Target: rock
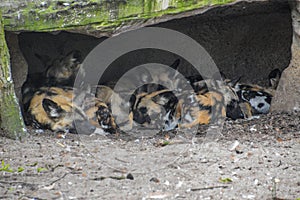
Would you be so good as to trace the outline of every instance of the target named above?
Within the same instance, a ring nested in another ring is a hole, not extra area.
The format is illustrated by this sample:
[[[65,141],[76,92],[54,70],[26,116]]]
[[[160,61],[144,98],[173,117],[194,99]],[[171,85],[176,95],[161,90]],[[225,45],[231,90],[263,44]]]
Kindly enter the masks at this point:
[[[14,83],[15,90],[17,98],[21,101],[21,88],[23,84],[26,80],[28,71],[28,66],[26,61],[19,47],[19,44],[18,35],[14,34],[10,32],[6,32],[6,38],[8,47],[9,47],[11,59],[11,66],[12,76]]]
[[[300,2],[298,1],[290,3],[292,11],[293,38],[291,49],[292,53],[292,58],[288,68],[284,70],[284,71],[275,95],[272,102],[271,111],[289,111],[287,112],[296,111],[300,111]]]

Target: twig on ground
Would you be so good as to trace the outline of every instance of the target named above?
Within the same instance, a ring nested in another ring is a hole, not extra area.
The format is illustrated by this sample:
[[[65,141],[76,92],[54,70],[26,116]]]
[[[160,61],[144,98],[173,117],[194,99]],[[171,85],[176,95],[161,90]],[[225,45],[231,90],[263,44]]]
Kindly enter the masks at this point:
[[[67,177],[65,176],[69,174],[70,173],[65,173],[64,175],[53,181],[46,185],[48,186],[52,185],[57,182],[64,178],[65,177]],[[44,186],[46,186],[45,184]]]
[[[129,162],[116,157],[115,156],[115,160],[125,163],[129,163]]]
[[[221,185],[219,186],[212,186],[200,188],[191,188],[191,191],[194,191],[207,190],[219,188],[227,188],[229,187],[225,185]]]

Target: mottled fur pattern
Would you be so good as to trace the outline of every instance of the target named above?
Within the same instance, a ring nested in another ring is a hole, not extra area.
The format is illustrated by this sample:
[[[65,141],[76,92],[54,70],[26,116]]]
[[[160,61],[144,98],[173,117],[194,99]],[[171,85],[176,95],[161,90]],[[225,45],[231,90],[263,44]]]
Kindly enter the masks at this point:
[[[47,68],[45,72],[46,81],[46,85],[49,86],[73,86],[77,74],[81,68],[81,64],[83,60],[82,56],[80,52],[76,50],[70,52],[66,55],[61,58],[54,59],[53,61],[49,58],[46,57],[48,56],[38,56],[42,61],[46,67]]]
[[[46,71],[42,73],[30,74],[27,81],[23,86],[22,90],[23,97],[24,115],[25,121],[27,125],[35,123],[36,127],[47,128],[57,131],[72,130],[75,126],[70,122],[73,120],[78,124],[86,123],[83,117],[88,117],[90,122],[94,126],[101,125],[101,128],[109,132],[114,132],[117,126],[111,112],[111,97],[113,93],[106,88],[102,88],[101,92],[98,92],[99,98],[92,98],[82,100],[81,95],[73,94],[72,99],[61,91],[66,89],[66,86],[73,86],[76,76],[78,72],[84,73],[81,68],[82,57],[80,52],[75,50],[65,56],[53,60],[47,56],[41,55],[36,55],[46,67]],[[123,107],[123,101],[117,102],[118,108]],[[59,117],[51,115],[55,112],[53,111],[61,111],[56,115],[60,114]],[[37,108],[33,108],[34,101],[38,104]],[[60,103],[68,104],[62,109]],[[76,93],[76,90],[70,88],[71,93]],[[117,114],[119,122],[123,118]],[[55,93],[52,95],[48,95],[49,92],[53,92],[54,89]],[[103,99],[100,106],[99,97]],[[82,125],[78,127],[82,127],[89,128]],[[42,93],[40,98],[37,97]],[[71,112],[71,108],[75,109]],[[48,100],[43,100],[44,97]],[[113,110],[119,113],[118,110]],[[116,98],[119,100],[122,98]],[[114,95],[114,100],[116,99]]]
[[[226,115],[226,107],[224,98],[222,94],[216,90],[212,89],[203,88],[195,92],[190,94],[187,102],[182,99],[179,101],[181,109],[181,118],[180,127],[185,128],[191,128],[200,124],[218,123],[220,120],[225,119]]]
[[[134,94],[131,99],[131,111],[133,115],[133,120],[137,123],[142,125],[146,127],[158,128],[162,128],[162,122],[167,114],[169,118],[174,114],[174,110],[177,104],[177,99],[174,95],[171,90],[165,89],[161,89],[161,90],[149,92],[139,92]]]
[[[137,89],[131,99],[131,111],[133,115],[133,120],[139,124],[148,127],[153,127],[158,128],[162,126],[164,130],[170,130],[179,126],[183,128],[190,128],[197,125],[202,124],[217,123],[227,117],[236,118],[243,118],[246,114],[249,115],[249,112],[245,109],[249,108],[246,105],[240,106],[238,96],[230,85],[224,81],[209,79],[210,80],[194,81],[191,89],[184,88],[180,88],[180,84],[177,85],[177,89],[176,91],[169,89],[157,84],[147,84]],[[176,79],[172,81],[176,84]],[[175,94],[179,94],[176,97]]]
[[[262,87],[257,85],[239,84],[238,83],[235,87],[236,90],[240,100],[240,102],[247,102],[251,105],[252,109],[253,115],[261,114],[265,114],[269,112],[273,95],[273,91]]]
[[[210,92],[220,93],[223,97],[224,101],[223,103],[226,107],[226,116],[233,119],[243,118],[244,116],[243,112],[240,107],[239,104],[239,98],[237,94],[233,88],[231,87],[236,83],[233,81],[231,81],[227,79],[223,81],[224,80],[205,79],[207,80],[200,81],[193,83],[193,87],[195,92],[203,91],[202,92],[202,94],[205,94],[205,92]]]
[[[77,130],[78,133],[90,133],[94,132],[96,128],[100,128],[109,133],[116,133],[118,127],[116,125],[108,107],[105,103],[94,97],[88,96],[83,99],[80,104],[76,103],[80,100],[76,99],[80,92],[72,88],[66,87],[61,88],[55,87],[41,87],[34,95],[30,102],[28,113],[31,118],[31,123],[35,125],[38,128],[47,128],[53,131],[74,132]]]
[[[163,123],[164,130],[170,130],[175,128],[180,124],[181,127],[190,127],[199,124],[207,124],[213,121],[214,122],[226,116],[226,105],[232,105],[235,100],[238,105],[238,95],[228,86],[221,85],[221,81],[213,83],[210,79],[206,82],[199,76],[192,76],[187,79],[177,71],[181,61],[178,59],[169,66],[175,70],[162,71],[155,71],[151,73],[145,73],[146,80],[150,80],[156,83],[161,83],[164,85],[154,84],[146,84],[136,90],[131,99],[131,110],[133,114],[133,120],[145,126],[149,126],[152,124],[158,125]],[[234,114],[240,117],[242,111],[234,113]],[[236,110],[241,109],[237,106],[232,108]],[[147,74],[151,75],[151,77],[147,77]],[[220,92],[218,89],[225,90]],[[229,90],[231,92],[227,94]]]
[[[44,72],[28,74],[26,82],[22,85],[22,102],[24,111],[28,110],[29,102],[33,96],[35,92],[39,90],[39,88],[44,87],[54,87],[52,86],[60,87],[64,87],[66,86],[73,87],[76,76],[79,71],[84,73],[81,68],[82,57],[80,52],[75,50],[60,58],[52,60],[51,58],[46,55],[40,55],[36,54],[36,58],[40,59],[46,69]]]
[[[233,119],[246,118],[250,118],[255,115],[269,112],[269,109],[274,89],[272,88],[268,89],[255,85],[247,85],[238,83],[238,80],[232,81],[227,79],[223,80],[205,79],[207,80],[195,81],[191,81],[193,89],[193,91],[177,88],[177,91],[181,91],[179,96],[177,98],[174,94],[170,95],[174,91],[163,88],[155,87],[151,86],[149,91],[149,85],[143,88],[137,90],[141,93],[135,94],[132,110],[134,114],[133,119],[141,124],[150,124],[155,119],[160,119],[164,124],[164,130],[170,130],[178,126],[185,128],[190,128],[199,124],[217,123],[226,117]],[[162,96],[167,97],[163,100],[163,104],[153,98],[153,97],[157,97],[161,98]],[[280,77],[277,72],[271,76]],[[165,105],[173,105],[167,107]],[[272,82],[274,83],[274,78]]]
[[[80,71],[82,59],[79,51],[72,51],[64,57],[51,62],[40,55],[40,59],[49,67],[42,75],[37,74],[37,79],[33,78],[25,83],[23,87],[23,100],[27,124],[33,124],[39,128],[46,128],[56,131],[88,133],[92,133],[98,128],[110,133],[117,133],[119,126],[126,130],[131,129],[135,123],[150,128],[159,128],[167,131],[177,128],[191,128],[201,124],[217,124],[227,117],[234,119],[251,117],[255,115],[269,112],[273,92],[277,85],[280,77],[280,70],[273,70],[268,77],[272,88],[268,89],[255,85],[249,85],[227,80],[221,73],[222,80],[208,79],[203,80],[200,76],[183,77],[178,71],[180,63],[179,59],[169,66],[175,70],[159,71],[151,71],[140,69],[141,76],[124,82],[125,86],[135,87],[135,81],[145,84],[136,89],[127,103],[122,96],[122,92],[128,91],[114,91],[109,87],[102,85],[96,86],[96,97],[73,88],[66,86],[73,86],[76,75]],[[39,76],[46,81],[39,81]]]
[[[281,75],[281,73],[279,69],[273,69],[275,70],[271,71],[268,77],[269,79],[269,88],[265,88],[257,85],[237,83],[234,87],[234,88],[239,97],[239,101],[242,103],[246,103],[250,104],[252,113],[252,115],[263,114],[265,114],[269,112],[271,106],[271,102],[280,79]]]
[[[122,96],[111,89],[110,87],[102,85],[98,85],[97,87],[96,85],[96,97],[106,103],[107,107],[108,106],[112,113],[119,127],[123,130],[128,130],[132,129],[133,125],[133,114],[129,112],[130,110],[130,103],[126,101],[125,100]]]
[[[132,105],[133,119],[138,123],[148,127],[155,125],[157,129],[161,125],[166,132],[179,126],[183,128],[190,128],[197,125],[202,124],[216,123],[226,117],[226,102],[222,93],[213,88],[208,88],[204,81],[204,85],[200,88],[200,84],[199,82],[197,91],[184,91],[177,98],[172,90],[162,88],[157,91],[153,91],[149,93],[146,92],[135,94],[135,98]]]

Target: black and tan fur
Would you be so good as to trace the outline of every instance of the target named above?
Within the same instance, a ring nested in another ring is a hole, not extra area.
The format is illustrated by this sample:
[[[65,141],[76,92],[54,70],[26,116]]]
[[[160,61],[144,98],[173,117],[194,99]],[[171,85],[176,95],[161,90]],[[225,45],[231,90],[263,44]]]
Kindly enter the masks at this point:
[[[189,91],[188,98],[181,98],[179,101],[179,105],[181,113],[180,128],[191,128],[200,124],[218,123],[221,120],[225,119],[226,115],[226,108],[225,99],[222,93],[217,90],[213,88],[210,88],[205,84],[201,86],[201,88],[199,84],[197,90],[193,91]]]
[[[195,92],[197,93],[202,90],[202,94],[206,94],[204,93],[210,91],[219,93],[223,96],[224,102],[223,104],[226,106],[226,115],[227,117],[236,119],[239,118],[243,118],[243,112],[239,109],[239,105],[238,104],[239,100],[238,96],[235,91],[232,87],[235,83],[235,81],[231,81],[227,79],[223,80],[208,79],[204,80],[193,83],[193,87]]]
[[[96,128],[100,128],[109,133],[117,133],[119,126],[130,130],[136,122],[144,127],[159,128],[169,131],[178,127],[183,128],[191,128],[201,124],[217,124],[227,117],[232,119],[247,118],[257,114],[268,113],[275,85],[280,76],[280,70],[271,72],[269,76],[270,83],[273,88],[268,89],[255,85],[240,84],[236,81],[220,80],[208,79],[202,80],[202,77],[190,77],[190,79],[183,79],[178,70],[180,59],[176,60],[170,67],[176,70],[161,72],[150,72],[146,70],[140,77],[136,77],[137,80],[127,80],[129,86],[135,86],[134,81],[140,81],[143,85],[136,89],[127,103],[121,94],[128,91],[121,91],[115,92],[110,88],[106,86],[100,85],[96,87],[96,97],[73,88],[66,86],[73,86],[75,78],[80,69],[82,59],[79,51],[74,51],[60,59],[56,59],[48,65],[47,69],[43,75],[45,79],[45,86],[42,82],[28,90],[31,82],[25,84],[23,90],[23,102],[26,109],[26,115],[29,122],[39,128],[47,128],[54,131],[75,131],[85,133],[90,133],[94,132]],[[192,87],[186,87],[187,83]]]
[[[40,56],[36,55],[44,64],[46,67],[45,75],[46,79],[46,85],[49,86],[73,86],[77,73],[82,69],[80,64],[84,61],[80,52],[76,50],[70,52],[66,55],[60,58],[59,58],[52,60],[46,56]]]
[[[200,124],[218,123],[218,122],[226,117],[227,111],[227,105],[235,98],[238,102],[238,98],[234,91],[230,91],[236,96],[233,97],[229,95],[224,91],[223,93],[219,91],[221,87],[226,87],[217,82],[218,88],[209,81],[197,82],[194,88],[196,90],[187,90],[180,93],[181,94],[176,97],[172,90],[166,89],[162,87],[160,90],[135,94],[135,98],[132,105],[133,117],[134,121],[147,127],[153,124],[158,125],[163,125],[163,130],[170,130],[177,127],[186,128],[190,128]],[[239,107],[237,108],[231,108],[238,110],[240,116],[240,112],[242,112]],[[239,105],[237,101],[235,105]],[[160,122],[155,121],[160,119]]]
[[[271,71],[268,78],[269,78],[269,88],[262,87],[258,85],[250,84],[245,84],[239,83],[234,86],[234,88],[239,97],[239,101],[242,103],[247,103],[251,105],[251,107],[253,115],[261,114],[265,114],[269,112],[271,106],[271,102],[277,87],[281,74],[280,70],[276,69],[272,71]]]
[[[233,88],[227,83],[225,81],[212,79],[197,81],[193,79],[193,81],[188,80],[186,81],[192,83],[190,89],[183,87],[182,80],[176,80],[177,75],[175,74],[169,75],[165,73],[164,77],[169,77],[169,81],[173,82],[172,86],[176,87],[176,91],[157,84],[147,84],[137,89],[133,95],[131,101],[131,110],[133,114],[133,120],[138,123],[148,127],[154,124],[156,125],[163,124],[163,130],[170,130],[179,126],[182,127],[190,128],[199,124],[203,124],[216,123],[226,117],[228,117],[236,119],[251,115],[249,111],[249,105],[246,103],[240,104],[238,96]],[[179,62],[177,61],[172,64],[177,66]],[[161,80],[160,82],[169,82],[166,80]]]
[[[133,120],[138,123],[146,127],[158,128],[162,128],[167,125],[168,129],[173,125],[168,123],[167,124],[168,120],[174,117],[175,111],[178,101],[176,97],[171,90],[159,86],[157,87],[162,89],[149,92],[141,92],[134,94],[131,100],[131,111],[133,115]]]
[[[26,82],[22,85],[22,103],[24,107],[24,110],[28,110],[29,102],[34,94],[39,88],[44,87],[63,87],[67,86],[72,88],[77,74],[80,70],[83,74],[81,67],[82,57],[80,52],[75,50],[76,51],[72,51],[65,56],[52,60],[49,56],[45,55],[40,55],[36,54],[36,56],[44,65],[43,67],[47,69],[42,72],[28,74]]]
[[[131,111],[130,106],[130,102],[125,100],[122,96],[122,94],[117,93],[109,87],[104,85],[98,85],[94,88],[96,88],[96,97],[105,103],[111,111],[119,127],[123,130],[128,130],[132,129],[133,125],[133,113],[129,111]]]
[[[57,87],[41,87],[34,95],[30,102],[28,113],[30,115],[31,121],[37,128],[46,128],[53,131],[74,132],[77,130],[78,133],[90,133],[94,132],[96,128],[100,128],[109,133],[116,133],[117,127],[111,114],[110,111],[105,103],[94,97],[90,96],[84,97],[84,99],[75,99],[80,95],[78,91],[68,87],[59,88]]]

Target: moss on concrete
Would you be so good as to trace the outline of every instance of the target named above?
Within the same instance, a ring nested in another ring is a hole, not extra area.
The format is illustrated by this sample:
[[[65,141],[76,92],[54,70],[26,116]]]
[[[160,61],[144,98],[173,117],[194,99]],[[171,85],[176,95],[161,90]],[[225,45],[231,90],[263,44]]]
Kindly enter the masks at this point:
[[[4,129],[5,136],[16,139],[25,136],[26,132],[18,103],[15,95],[14,90],[10,69],[10,59],[4,35],[3,22],[0,20],[0,126],[3,131]],[[1,19],[1,11],[0,13],[0,19]]]
[[[52,31],[74,29],[84,26],[93,31],[112,31],[121,26],[129,25],[136,21],[146,20],[167,15],[172,15],[205,7],[215,5],[219,5],[229,3],[236,0],[152,0],[108,1],[99,1],[95,0],[83,1],[71,1],[67,0],[63,1],[56,1],[36,1],[24,3],[14,7],[14,8],[7,6],[2,7],[4,14],[4,25],[6,30],[13,31]]]

